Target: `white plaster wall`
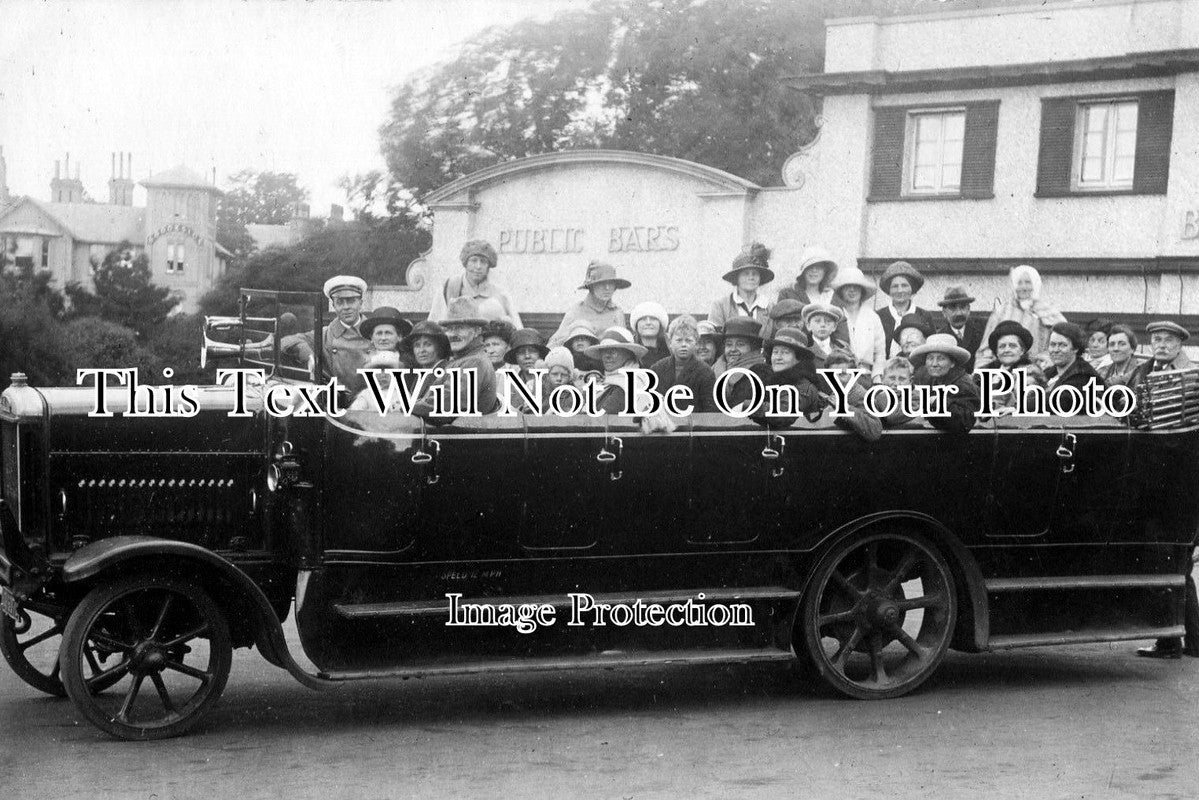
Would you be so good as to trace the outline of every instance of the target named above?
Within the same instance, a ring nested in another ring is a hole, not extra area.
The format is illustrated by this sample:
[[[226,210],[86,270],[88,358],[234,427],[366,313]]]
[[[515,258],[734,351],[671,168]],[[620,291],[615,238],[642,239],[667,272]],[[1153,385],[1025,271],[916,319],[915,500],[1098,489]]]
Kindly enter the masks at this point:
[[[902,71],[979,65],[981,52],[986,54],[985,63],[994,65],[1091,58],[1158,50],[1199,47],[1199,8],[1194,0],[1137,0],[1133,2],[1107,2],[1103,0],[1084,0],[1005,8],[879,19],[830,20],[827,27],[825,72],[873,70]]]

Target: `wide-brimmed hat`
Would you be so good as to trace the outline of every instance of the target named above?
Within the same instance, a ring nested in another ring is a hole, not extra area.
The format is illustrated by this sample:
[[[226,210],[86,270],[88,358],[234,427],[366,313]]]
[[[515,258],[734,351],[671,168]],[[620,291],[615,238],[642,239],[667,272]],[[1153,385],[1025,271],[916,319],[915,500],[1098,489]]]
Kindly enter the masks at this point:
[[[777,331],[774,336],[765,340],[764,347],[767,359],[774,346],[786,346],[796,352],[797,357],[815,359],[817,354],[810,348],[810,340],[806,333],[796,327],[784,327]]]
[[[368,317],[359,324],[358,329],[360,334],[365,338],[370,338],[375,328],[381,324],[390,324],[396,327],[397,332],[401,338],[410,333],[413,327],[412,323],[402,317],[398,309],[392,307],[384,306],[371,311]]]
[[[891,282],[895,277],[907,277],[912,285],[912,294],[918,293],[924,284],[925,279],[910,263],[901,260],[894,262],[888,266],[880,278],[878,284],[879,288],[885,293],[889,294]]]
[[[507,320],[498,319],[500,320],[490,320],[484,328],[481,337],[485,339],[494,337],[502,339],[506,344],[510,345],[516,330],[512,323]]]
[[[916,348],[909,357],[913,364],[918,367],[923,366],[926,356],[931,353],[941,353],[948,356],[959,366],[963,365],[970,359],[970,353],[965,349],[959,346],[956,339],[952,334],[942,333],[937,333],[928,337],[925,343]]]
[[[589,325],[585,323],[580,323],[573,326],[569,331],[565,339],[563,340],[564,344],[568,344],[575,338],[583,337],[588,339],[593,343],[599,342],[599,338],[593,328]]]
[[[753,268],[759,270],[761,277],[760,285],[764,285],[772,281],[776,275],[769,267],[769,259],[771,251],[763,245],[755,242],[746,250],[734,258],[731,269],[722,276],[725,281],[736,285],[739,273],[744,269]]]
[[[584,282],[578,289],[587,289],[596,284],[609,281],[615,283],[618,290],[631,287],[631,282],[625,279],[617,277],[616,268],[612,265],[598,261],[592,261],[587,268]]]
[[[663,335],[669,326],[669,320],[668,313],[662,305],[656,302],[650,301],[643,301],[635,306],[632,310],[629,316],[630,328],[635,331],[638,321],[644,318],[649,317],[656,319],[660,322],[661,328]]]
[[[770,319],[775,320],[796,316],[801,316],[806,304],[790,298],[780,300],[773,305],[768,313]]]
[[[861,287],[863,301],[874,295],[877,289],[874,283],[858,267],[849,267],[839,272],[832,285],[835,294],[839,295],[840,289],[852,285]]]
[[[845,316],[844,311],[839,307],[829,303],[815,302],[804,306],[802,313],[802,318],[806,327],[813,315],[818,314],[823,314],[829,316],[834,319],[834,324],[839,324],[844,320]]]
[[[450,301],[447,310],[447,315],[441,322],[442,326],[455,325],[476,325],[481,328],[485,327],[489,320],[481,316],[477,305],[472,299],[465,297],[457,297]]]
[[[1149,323],[1146,327],[1146,332],[1150,334],[1157,332],[1164,332],[1178,336],[1183,342],[1190,338],[1189,332],[1180,325],[1172,321],[1157,321]]]
[[[464,244],[460,252],[460,261],[464,266],[470,257],[475,256],[479,256],[487,260],[491,268],[496,267],[498,260],[497,254],[495,249],[490,243],[485,240],[470,240]]]
[[[753,318],[739,316],[729,319],[726,323],[723,330],[723,337],[726,341],[729,337],[739,337],[752,340],[760,344],[762,340],[761,331],[762,324]]]
[[[706,337],[712,338],[719,343],[723,341],[723,337],[722,328],[711,321],[705,320],[697,322],[697,338],[701,339]]]
[[[1079,325],[1073,323],[1062,321],[1052,326],[1051,333],[1061,336],[1069,340],[1073,346],[1076,353],[1081,355],[1087,347],[1089,336]]]
[[[448,357],[452,350],[447,334],[441,326],[432,320],[425,320],[415,324],[409,334],[402,339],[399,346],[404,352],[412,353],[415,340],[423,336],[433,339],[441,349],[442,357]]]
[[[333,299],[334,293],[351,293],[361,297],[365,293],[367,285],[364,280],[355,276],[345,275],[339,275],[328,279],[323,286],[323,293],[329,300]]]
[[[799,267],[799,278],[810,267],[818,265],[824,265],[826,270],[826,281],[831,282],[835,277],[839,267],[828,251],[821,247],[812,246],[805,249],[801,256]]]
[[[937,304],[943,308],[950,305],[965,304],[969,304],[974,302],[975,298],[969,295],[963,286],[955,285],[947,289],[942,299],[938,300]]]
[[[649,350],[633,340],[633,334],[627,329],[620,327],[607,328],[601,335],[599,343],[585,348],[584,353],[589,357],[599,359],[602,351],[606,349],[618,349],[629,353],[636,359],[642,358]]]
[[[899,335],[902,330],[906,328],[914,328],[920,331],[926,339],[934,333],[934,329],[928,322],[927,318],[914,313],[910,313],[903,316],[895,326],[894,333],[895,340],[898,341]]]
[[[515,332],[510,343],[510,348],[504,357],[505,362],[516,364],[516,352],[520,347],[531,346],[536,349],[540,358],[545,358],[549,352],[549,348],[545,346],[543,336],[536,329],[525,328]]]
[[[997,346],[1000,339],[1006,336],[1016,336],[1026,353],[1033,347],[1033,337],[1030,331],[1022,325],[1014,320],[1003,320],[997,324],[988,337],[988,348],[997,355]]]

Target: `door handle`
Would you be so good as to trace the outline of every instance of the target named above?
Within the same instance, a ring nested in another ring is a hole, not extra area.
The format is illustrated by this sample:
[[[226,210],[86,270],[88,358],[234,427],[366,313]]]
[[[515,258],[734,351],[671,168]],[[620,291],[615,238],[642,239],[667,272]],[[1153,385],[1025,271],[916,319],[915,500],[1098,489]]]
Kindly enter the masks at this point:
[[[436,484],[439,480],[438,465],[440,450],[440,443],[436,440],[422,441],[422,447],[411,456],[411,463],[425,467],[425,478],[428,485]]]
[[[780,434],[768,434],[766,444],[761,452],[762,459],[771,462],[776,462],[781,458],[785,450],[786,439]],[[780,464],[775,464],[771,471],[771,477],[777,478],[783,475],[785,471],[785,467]]]
[[[1063,437],[1062,442],[1057,449],[1056,454],[1060,462],[1060,467],[1062,474],[1069,474],[1073,472],[1075,468],[1074,457],[1077,440],[1077,436],[1072,433],[1066,433]]]
[[[623,451],[623,441],[618,437],[613,436],[607,438],[599,453],[596,456],[596,460],[601,463],[605,463],[610,465],[610,469],[609,476],[612,481],[620,480],[623,476],[623,472],[619,467],[619,458]]]

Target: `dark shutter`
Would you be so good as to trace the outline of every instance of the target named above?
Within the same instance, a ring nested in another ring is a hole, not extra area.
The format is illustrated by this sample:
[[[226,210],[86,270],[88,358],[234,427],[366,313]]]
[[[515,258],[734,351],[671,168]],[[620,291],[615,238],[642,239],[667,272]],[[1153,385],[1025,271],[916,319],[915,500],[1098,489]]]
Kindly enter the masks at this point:
[[[904,139],[907,112],[907,108],[875,108],[874,113],[874,131],[872,147],[872,159],[870,193],[870,199],[889,199],[898,198],[901,194],[903,171]]]
[[[1042,100],[1040,139],[1036,197],[1054,197],[1070,194],[1074,130],[1077,102],[1074,98],[1051,98]]]
[[[1140,194],[1165,194],[1167,190],[1171,146],[1174,103],[1174,90],[1167,90],[1141,94],[1139,98],[1134,173],[1134,192]]]
[[[961,196],[968,198],[993,198],[993,192],[999,101],[987,101],[967,104],[966,109],[962,160]]]

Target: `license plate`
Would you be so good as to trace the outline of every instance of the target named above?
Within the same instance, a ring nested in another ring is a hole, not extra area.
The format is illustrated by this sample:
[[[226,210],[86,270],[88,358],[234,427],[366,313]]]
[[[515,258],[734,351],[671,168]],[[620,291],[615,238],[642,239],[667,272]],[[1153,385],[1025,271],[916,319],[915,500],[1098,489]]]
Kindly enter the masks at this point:
[[[0,587],[0,610],[15,621],[19,621],[20,617],[20,608],[15,595],[7,587]]]

